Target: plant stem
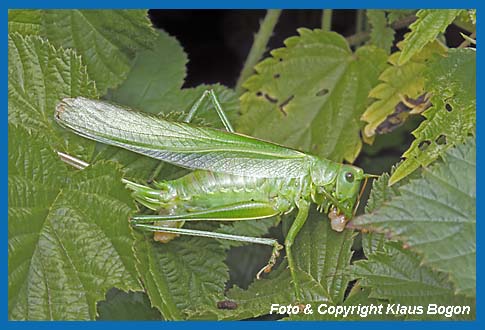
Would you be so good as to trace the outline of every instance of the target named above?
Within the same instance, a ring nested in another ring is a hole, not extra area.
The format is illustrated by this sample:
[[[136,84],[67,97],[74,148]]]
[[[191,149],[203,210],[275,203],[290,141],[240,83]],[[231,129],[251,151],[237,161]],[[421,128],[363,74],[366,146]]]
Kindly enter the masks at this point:
[[[332,18],[333,10],[331,9],[325,9],[324,11],[323,9],[322,20],[322,30],[325,31],[331,31]]]
[[[458,47],[459,48],[465,48],[469,46],[472,42],[470,39],[472,39],[476,37],[476,32],[473,32],[469,37],[469,39],[465,39]]]
[[[370,38],[370,33],[368,32],[361,32],[356,34],[355,34],[346,38],[347,41],[350,46],[356,46],[361,44],[366,41]]]
[[[362,32],[363,31],[363,27],[365,10],[357,10],[356,27],[356,34],[358,34]]]
[[[267,44],[273,32],[275,26],[281,13],[281,10],[268,10],[266,15],[260,26],[259,32],[255,35],[254,41],[248,56],[241,71],[238,81],[237,81],[235,89],[238,94],[242,94],[242,85],[245,80],[252,74],[253,68],[261,58],[266,50]]]
[[[360,44],[366,41],[370,38],[370,33],[366,31],[363,31],[350,36],[346,38],[346,39],[350,46],[355,46]],[[405,17],[393,23],[391,26],[394,30],[397,30],[402,29],[408,26],[416,20],[416,16],[412,15],[412,16]]]

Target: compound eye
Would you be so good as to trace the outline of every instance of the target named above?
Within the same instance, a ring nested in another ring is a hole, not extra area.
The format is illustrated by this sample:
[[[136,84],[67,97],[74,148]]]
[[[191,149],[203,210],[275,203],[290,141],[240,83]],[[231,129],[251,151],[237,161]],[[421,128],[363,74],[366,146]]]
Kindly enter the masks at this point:
[[[345,178],[347,182],[352,183],[354,181],[354,177],[353,173],[349,172],[346,172],[345,174]]]

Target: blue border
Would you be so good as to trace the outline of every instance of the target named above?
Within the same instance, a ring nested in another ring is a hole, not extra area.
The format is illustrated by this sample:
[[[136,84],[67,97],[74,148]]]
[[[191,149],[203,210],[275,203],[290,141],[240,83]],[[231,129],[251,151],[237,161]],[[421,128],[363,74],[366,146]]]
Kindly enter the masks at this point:
[[[231,1],[213,0],[174,0],[170,1],[164,0],[160,1],[146,0],[134,1],[122,0],[118,1],[114,0],[59,1],[43,0],[45,1],[27,0],[20,0],[18,1],[12,1],[8,4],[1,4],[7,8],[131,8],[129,9],[140,8],[189,9],[264,9],[271,8],[294,9],[318,9],[323,8],[346,9],[369,8],[396,8],[403,9],[426,8],[477,8],[479,1],[465,0],[460,1],[452,0],[433,1],[425,0],[390,1],[376,0],[325,0],[321,1],[313,0],[235,0]]]
[[[472,322],[439,322],[433,321],[417,322],[379,321],[329,322],[217,322],[213,321],[201,322],[120,322],[108,321],[86,322],[20,322],[8,321],[8,278],[7,265],[8,251],[7,247],[8,241],[7,213],[8,205],[8,152],[7,109],[8,95],[7,42],[8,28],[6,23],[8,19],[7,10],[11,8],[138,8],[195,9],[202,8],[215,9],[219,8],[234,9],[261,9],[272,8],[295,9],[329,8],[340,9],[375,8],[398,8],[402,9],[417,8],[478,8],[478,18],[481,18],[481,2],[467,0],[455,1],[451,0],[429,1],[422,0],[392,1],[370,1],[354,0],[342,1],[334,0],[330,1],[300,0],[296,1],[282,0],[235,0],[231,1],[189,0],[155,1],[138,0],[134,1],[121,0],[49,1],[29,0],[9,1],[5,0],[0,2],[3,23],[1,27],[4,40],[1,53],[3,78],[2,83],[4,111],[5,120],[2,124],[4,128],[1,132],[2,160],[0,165],[2,172],[2,206],[4,210],[4,233],[1,238],[4,247],[1,252],[3,269],[2,276],[4,284],[1,289],[3,299],[1,305],[4,312],[0,325],[5,329],[25,329],[35,328],[58,329],[69,329],[83,327],[94,329],[143,327],[143,329],[159,329],[202,328],[217,329],[221,328],[244,329],[248,327],[255,327],[269,329],[279,329],[302,328],[309,329],[334,328],[338,327],[352,329],[386,329],[390,327],[404,329],[425,327],[429,329],[470,329],[485,328],[482,305],[483,289],[480,280],[477,281],[477,320]],[[484,211],[482,198],[485,188],[482,184],[484,175],[478,170],[477,177],[477,242],[479,246],[485,229],[481,221]],[[477,167],[481,166],[483,162],[482,147],[484,135],[477,129]],[[477,57],[477,88],[480,92],[481,78],[483,71],[480,56]],[[481,275],[483,271],[483,254],[477,248],[477,275]],[[477,106],[477,127],[481,127],[485,115],[478,111],[481,101],[479,98]],[[478,36],[482,36],[484,32],[481,23],[477,24]]]

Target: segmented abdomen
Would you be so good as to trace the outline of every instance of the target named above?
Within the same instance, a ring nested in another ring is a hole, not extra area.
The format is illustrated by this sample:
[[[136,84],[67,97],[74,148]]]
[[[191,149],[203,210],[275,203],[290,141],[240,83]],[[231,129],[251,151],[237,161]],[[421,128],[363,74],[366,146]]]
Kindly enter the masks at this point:
[[[170,206],[187,212],[246,201],[254,201],[271,202],[277,199],[286,199],[290,205],[301,192],[304,179],[294,178],[287,179],[281,178],[259,178],[247,177],[204,171],[195,171],[187,175],[178,179],[159,183],[158,186],[163,189],[160,197]]]

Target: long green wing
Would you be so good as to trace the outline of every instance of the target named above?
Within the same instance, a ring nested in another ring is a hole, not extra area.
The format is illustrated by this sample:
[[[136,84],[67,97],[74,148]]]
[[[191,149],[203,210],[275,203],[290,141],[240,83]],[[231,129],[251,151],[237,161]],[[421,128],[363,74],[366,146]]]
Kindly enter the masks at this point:
[[[166,121],[154,116],[132,110],[105,102],[78,97],[64,99],[57,105],[55,117],[60,124],[87,138],[104,143],[120,147],[154,158],[191,169],[198,169],[244,176],[259,177],[300,177],[307,174],[311,156],[301,152],[246,136],[204,127],[199,127],[184,123]]]

